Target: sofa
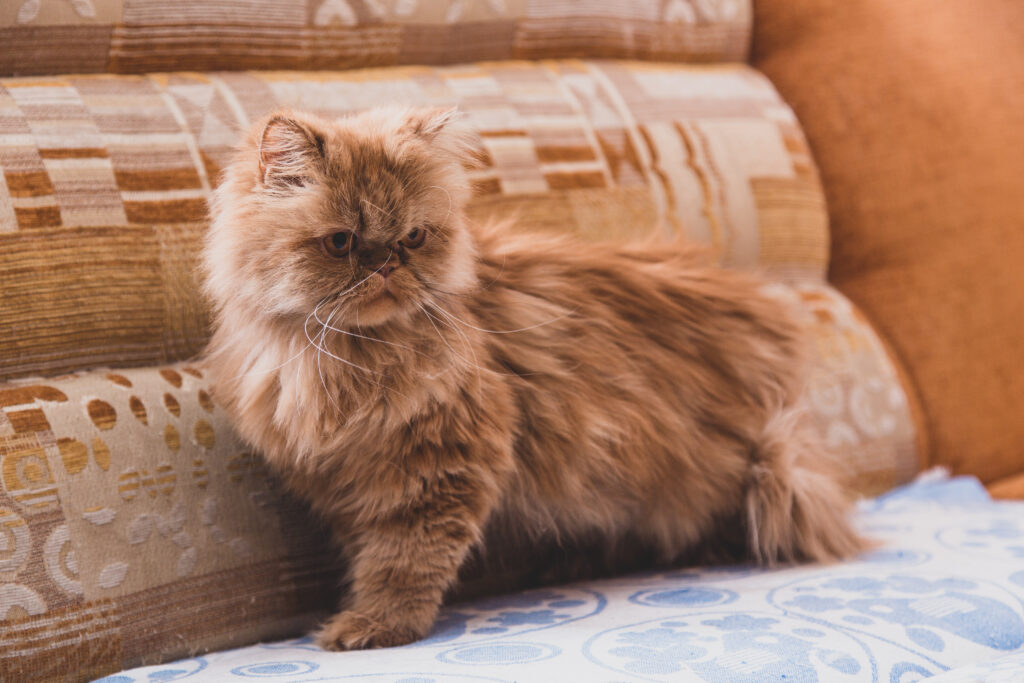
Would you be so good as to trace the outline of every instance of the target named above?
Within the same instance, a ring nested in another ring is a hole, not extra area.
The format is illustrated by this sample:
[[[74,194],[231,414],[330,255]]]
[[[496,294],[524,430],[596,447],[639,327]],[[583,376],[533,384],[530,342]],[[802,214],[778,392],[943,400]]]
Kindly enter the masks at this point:
[[[1024,680],[1024,505],[1024,478],[1024,372],[1017,361],[1024,339],[1024,207],[1019,191],[1024,143],[1024,7],[1014,0],[931,3],[924,0],[669,0],[634,2],[507,0],[181,0],[16,0],[0,12],[0,681],[311,680],[816,680]],[[196,271],[208,199],[242,129],[275,106],[294,106],[330,116],[390,103],[458,106],[481,133],[481,167],[472,171],[474,221],[512,215],[539,230],[571,232],[593,240],[679,236],[708,245],[723,265],[762,272],[803,318],[815,353],[805,397],[808,427],[818,432],[862,497],[857,523],[881,545],[855,561],[830,567],[677,569],[453,602],[427,641],[394,650],[326,654],[304,635],[336,605],[340,568],[317,520],[286,494],[216,404],[199,356],[210,326]]]

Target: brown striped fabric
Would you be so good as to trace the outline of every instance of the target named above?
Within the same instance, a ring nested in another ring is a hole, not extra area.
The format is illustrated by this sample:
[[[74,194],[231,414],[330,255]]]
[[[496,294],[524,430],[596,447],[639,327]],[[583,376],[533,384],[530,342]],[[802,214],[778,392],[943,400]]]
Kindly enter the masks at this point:
[[[0,7],[0,75],[107,72],[132,73],[179,70],[336,69],[409,64],[437,65],[486,60],[597,57],[693,62],[742,61],[748,52],[752,12],[750,0],[644,0],[640,2],[610,2],[606,0],[174,0],[6,0]]]
[[[515,213],[528,223],[552,231],[571,230],[592,238],[621,237],[656,231],[713,244],[727,265],[760,266],[788,280],[820,280],[826,268],[827,234],[824,204],[813,164],[795,119],[762,76],[744,66],[683,66],[647,63],[564,60],[559,62],[507,62],[447,67],[414,67],[344,72],[261,72],[48,77],[0,80],[0,280],[4,287],[0,325],[0,380],[105,365],[134,366],[182,360],[198,352],[205,342],[207,321],[195,278],[195,255],[205,223],[206,200],[243,127],[280,103],[337,116],[387,101],[460,107],[481,131],[483,168],[473,172],[478,194],[471,211],[476,220]]]

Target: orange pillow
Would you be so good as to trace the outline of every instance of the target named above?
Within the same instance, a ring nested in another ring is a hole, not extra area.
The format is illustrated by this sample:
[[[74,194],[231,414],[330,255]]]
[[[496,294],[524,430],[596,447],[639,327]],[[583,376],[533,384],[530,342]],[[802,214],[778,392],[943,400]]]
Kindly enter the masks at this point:
[[[934,2],[930,0],[757,0],[753,63],[768,75],[800,118],[820,167],[830,211],[833,238],[830,280],[866,312],[905,364],[923,402],[930,461],[993,483],[1024,470],[1024,370],[1021,365],[1024,342],[1024,27],[1024,4],[1018,0],[974,0],[970,2]]]

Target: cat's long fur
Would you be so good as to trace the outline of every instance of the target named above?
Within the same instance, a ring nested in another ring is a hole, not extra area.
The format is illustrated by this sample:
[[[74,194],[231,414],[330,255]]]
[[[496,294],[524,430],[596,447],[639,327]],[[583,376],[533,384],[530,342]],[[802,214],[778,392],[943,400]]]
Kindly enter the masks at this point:
[[[207,353],[220,402],[229,410],[242,436],[330,523],[351,559],[351,598],[320,632],[319,643],[338,649],[404,644],[426,634],[470,549],[504,529],[535,539],[599,538],[608,549],[631,537],[666,562],[724,538],[739,538],[749,557],[764,563],[847,557],[861,546],[846,519],[846,499],[823,463],[819,446],[796,426],[795,404],[801,381],[801,332],[783,306],[750,277],[709,266],[700,254],[675,245],[616,247],[535,235],[513,224],[471,229],[462,212],[469,188],[463,167],[474,138],[450,111],[382,110],[332,122],[295,112],[280,112],[254,127],[216,193],[204,262],[217,325]],[[344,230],[358,235],[355,250],[334,256],[323,240]],[[410,246],[416,228],[428,231],[423,246]]]

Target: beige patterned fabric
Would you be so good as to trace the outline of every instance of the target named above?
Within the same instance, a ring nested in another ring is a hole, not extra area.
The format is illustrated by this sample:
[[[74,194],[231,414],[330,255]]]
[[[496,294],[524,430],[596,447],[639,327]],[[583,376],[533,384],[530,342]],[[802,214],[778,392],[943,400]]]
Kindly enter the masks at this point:
[[[474,173],[478,193],[471,212],[479,220],[515,212],[527,223],[555,231],[573,230],[591,237],[679,233],[714,246],[726,264],[743,267],[760,266],[784,278],[821,280],[827,264],[827,225],[823,197],[810,155],[795,119],[763,76],[744,66],[676,66],[635,62],[508,62],[438,68],[414,67],[348,72],[280,72],[0,79],[0,282],[4,283],[0,336],[0,380],[108,365],[144,365],[186,359],[203,348],[207,324],[194,273],[195,254],[205,223],[205,202],[242,129],[277,104],[310,109],[329,116],[384,103],[458,105],[483,134],[486,167]]]
[[[118,73],[183,70],[294,69],[334,69],[407,64],[447,64],[482,60],[563,58],[576,56],[630,58],[690,62],[744,61],[749,47],[752,17],[751,0],[638,0],[626,3],[601,0],[3,0],[0,9],[0,75],[109,72]]]
[[[213,404],[199,368],[184,366],[90,373],[0,386],[0,681],[84,680],[143,662],[179,657],[198,649],[219,648],[287,634],[308,626],[313,615],[329,605],[338,578],[317,525],[277,494],[260,460],[239,444],[223,414]]]
[[[919,469],[917,454],[915,425],[906,394],[893,361],[868,320],[837,290],[825,283],[801,282],[793,286],[796,308],[806,311],[805,322],[815,343],[815,363],[806,387],[805,402],[810,423],[829,449],[838,455],[853,486],[862,494],[874,495],[911,480]]]
[[[819,356],[807,393],[811,424],[846,462],[861,490],[875,492],[909,479],[916,468],[913,423],[895,370],[875,333],[849,302],[825,283],[828,243],[824,201],[813,162],[794,116],[762,75],[741,65],[691,66],[643,62],[561,60],[322,72],[239,72],[0,79],[0,383],[0,465],[0,680],[83,680],[131,666],[298,632],[331,603],[336,575],[318,529],[295,505],[282,498],[255,456],[238,442],[224,416],[211,402],[201,369],[181,362],[203,348],[208,323],[195,278],[196,255],[205,223],[205,203],[241,129],[276,105],[298,106],[331,116],[382,103],[458,105],[482,132],[484,166],[473,172],[477,193],[470,210],[475,221],[517,212],[522,221],[546,230],[576,232],[589,239],[651,234],[681,235],[710,245],[728,266],[760,269],[780,282],[778,292],[802,308]],[[42,381],[28,377],[75,371]],[[99,365],[122,369],[78,372]]]

